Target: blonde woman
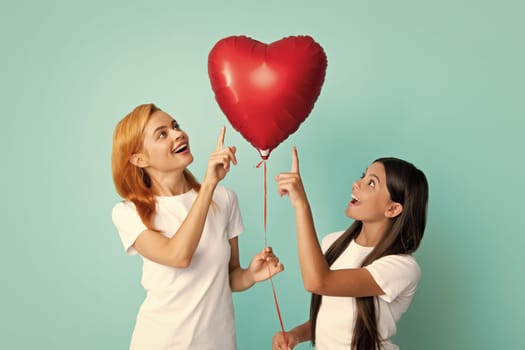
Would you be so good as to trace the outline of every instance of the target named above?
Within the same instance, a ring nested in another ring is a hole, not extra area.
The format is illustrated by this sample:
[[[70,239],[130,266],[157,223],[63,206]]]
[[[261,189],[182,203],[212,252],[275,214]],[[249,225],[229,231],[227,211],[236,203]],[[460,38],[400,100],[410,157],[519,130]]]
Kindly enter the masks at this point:
[[[231,292],[246,290],[254,284],[282,271],[283,267],[269,247],[254,257],[247,269],[240,267],[238,235],[244,230],[236,194],[218,183],[227,175],[232,163],[236,164],[236,147],[224,147],[225,127],[221,131],[216,148],[209,158],[204,180],[200,184],[187,168],[193,161],[189,137],[172,117],[152,104],[145,104],[136,107],[117,124],[113,135],[112,168],[115,186],[123,201],[114,205],[112,217],[127,254],[141,254],[143,261],[142,284],[147,293],[138,313],[130,345],[132,350],[205,349],[236,349],[233,306]]]

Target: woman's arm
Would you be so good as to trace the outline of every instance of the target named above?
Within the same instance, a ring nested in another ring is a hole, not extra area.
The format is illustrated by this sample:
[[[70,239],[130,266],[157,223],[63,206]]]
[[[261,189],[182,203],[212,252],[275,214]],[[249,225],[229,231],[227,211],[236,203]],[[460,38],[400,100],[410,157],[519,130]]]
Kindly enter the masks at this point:
[[[179,268],[185,268],[190,265],[193,255],[199,243],[215,186],[202,184],[196,199],[182,224],[172,238],[168,238],[157,232],[150,230],[145,230],[139,235],[134,244],[134,248],[144,257],[157,263]]]
[[[211,201],[212,201],[213,193],[217,185],[226,175],[229,170],[230,163],[236,164],[235,147],[229,147],[223,148],[225,128],[223,127],[217,143],[217,147],[210,157],[205,178],[197,195],[196,199],[183,222],[172,238],[168,238],[152,230],[145,230],[139,235],[134,244],[134,248],[143,256],[153,261],[161,264],[180,268],[184,268],[189,266],[196,249],[200,240]]]
[[[320,247],[315,230],[313,219],[310,207],[299,172],[299,163],[295,146],[292,152],[292,169],[290,173],[281,173],[277,178],[278,190],[281,195],[288,195],[295,210],[298,241],[298,253],[304,287],[310,292],[322,295],[360,297],[385,294],[365,268],[337,270],[330,270]]]
[[[241,269],[237,236],[229,241],[231,248],[231,255],[229,265],[231,291],[242,291],[247,289],[254,285],[257,282],[265,280],[274,275],[284,270],[284,267],[273,253],[271,248],[267,247],[261,252],[254,256],[247,270],[242,268]]]

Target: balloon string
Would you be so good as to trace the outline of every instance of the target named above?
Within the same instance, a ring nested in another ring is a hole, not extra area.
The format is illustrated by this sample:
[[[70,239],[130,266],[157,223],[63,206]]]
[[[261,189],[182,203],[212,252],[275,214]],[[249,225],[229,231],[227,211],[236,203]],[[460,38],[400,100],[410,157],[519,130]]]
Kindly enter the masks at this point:
[[[267,233],[267,164],[265,160],[264,163],[264,232],[265,246],[268,246]]]
[[[255,168],[260,168],[261,165],[264,165],[263,170],[264,168],[264,201],[263,210],[264,216],[263,214],[264,222],[264,239],[266,248],[268,246],[267,233],[267,167],[266,162],[267,161],[263,160],[255,166],[257,167]]]
[[[265,246],[268,247],[267,232],[267,167],[266,160],[263,160],[255,166],[259,169],[262,164],[264,165],[263,170],[264,168],[264,236]],[[278,301],[275,287],[271,273],[270,267],[267,261],[268,274],[272,289],[275,304],[277,313],[285,343],[287,343],[286,335],[283,322],[281,313]]]

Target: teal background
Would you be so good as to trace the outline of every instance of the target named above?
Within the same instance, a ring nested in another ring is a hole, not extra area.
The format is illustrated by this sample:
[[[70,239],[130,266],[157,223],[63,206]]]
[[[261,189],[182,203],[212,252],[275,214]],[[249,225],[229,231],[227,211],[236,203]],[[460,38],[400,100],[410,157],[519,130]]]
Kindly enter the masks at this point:
[[[275,1],[24,1],[4,0],[0,6],[1,71],[1,212],[0,265],[1,286],[0,349],[126,349],[143,292],[140,285],[141,259],[126,256],[111,220],[111,208],[119,200],[112,183],[110,165],[111,140],[114,125],[137,104],[154,102],[178,119],[191,137],[195,161],[190,168],[200,180],[222,124],[229,126],[225,143],[237,146],[239,163],[222,183],[238,193],[247,231],[239,238],[243,266],[263,247],[263,172],[255,167],[259,155],[228,123],[215,102],[207,74],[207,53],[223,37],[243,34],[268,43],[290,35],[311,34],[325,49],[329,62],[325,84],[314,110],[302,126],[273,152],[269,160],[268,239],[286,266],[286,271],[274,279],[286,329],[307,319],[309,296],[302,287],[297,259],[293,214],[288,199],[277,196],[272,176],[289,169],[291,145],[298,146],[304,182],[313,208],[319,237],[350,225],[344,214],[352,183],[374,158],[392,155],[410,160],[427,173],[431,190],[428,224],[423,244],[416,254],[424,275],[411,308],[401,321],[395,341],[404,349],[524,349],[525,305],[523,298],[525,283],[523,245],[525,179],[523,130],[525,45],[524,4],[520,1]],[[234,295],[239,349],[270,349],[271,337],[279,328],[269,282]]]

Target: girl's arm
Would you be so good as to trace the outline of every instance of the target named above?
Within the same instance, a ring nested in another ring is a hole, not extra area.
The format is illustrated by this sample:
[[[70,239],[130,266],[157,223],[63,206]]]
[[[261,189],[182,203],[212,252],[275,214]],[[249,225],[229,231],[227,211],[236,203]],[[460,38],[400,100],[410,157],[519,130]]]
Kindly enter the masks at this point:
[[[311,340],[311,325],[310,321],[308,321],[283,334],[282,332],[276,333],[272,339],[272,350],[287,350],[292,349],[298,344],[307,341]]]
[[[257,282],[268,279],[270,275],[272,276],[284,270],[284,267],[273,253],[271,248],[267,247],[261,252],[254,256],[247,270],[242,268],[241,269],[237,236],[229,241],[231,248],[231,255],[229,265],[231,291],[242,291],[247,289],[254,285]]]
[[[223,148],[225,129],[223,126],[217,143],[217,147],[210,157],[205,178],[197,195],[196,199],[182,224],[172,238],[168,238],[152,230],[145,230],[139,235],[134,244],[134,248],[144,257],[160,264],[181,268],[188,267],[200,240],[213,194],[218,182],[224,178],[229,170],[230,163],[237,164],[235,154],[236,150],[235,147],[229,147]]]
[[[282,173],[276,178],[280,195],[288,195],[296,212],[296,221],[298,240],[298,253],[304,287],[310,292],[321,295],[358,297],[384,295],[383,291],[377,284],[370,273],[364,268],[336,270],[330,270],[320,247],[315,230],[313,219],[310,207],[299,172],[299,163],[295,146],[292,151],[292,169],[290,173]]]

